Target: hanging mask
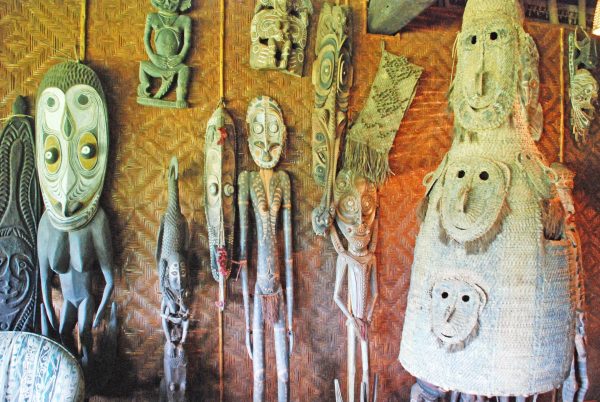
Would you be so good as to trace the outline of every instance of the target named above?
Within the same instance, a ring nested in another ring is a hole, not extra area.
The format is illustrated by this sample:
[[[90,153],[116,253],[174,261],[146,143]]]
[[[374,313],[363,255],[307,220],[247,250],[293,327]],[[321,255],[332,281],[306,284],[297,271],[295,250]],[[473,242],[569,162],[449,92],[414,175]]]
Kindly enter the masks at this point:
[[[74,62],[64,62],[53,67],[46,73],[40,85],[37,98],[36,129],[36,161],[46,209],[52,223],[57,229],[69,231],[78,229],[86,225],[94,216],[97,210],[106,171],[109,142],[107,107],[101,84],[95,72],[83,64]]]
[[[472,157],[467,160],[458,160],[448,165],[445,173],[441,198],[439,204],[443,240],[448,241],[448,237],[463,245],[469,253],[486,249],[500,231],[503,219],[508,209],[506,198],[510,181],[510,169],[502,163],[483,158]]]
[[[431,326],[433,334],[437,337],[439,345],[450,352],[462,350],[477,336],[479,325],[479,317],[487,302],[487,297],[484,291],[477,285],[460,279],[451,278],[436,282],[431,290]]]
[[[287,130],[283,120],[282,111],[280,107],[274,99],[266,96],[259,96],[250,102],[247,113],[246,121],[249,127],[249,135],[248,140],[250,152],[255,163],[262,169],[271,169],[275,167],[279,161],[285,144]]]
[[[599,85],[597,81],[589,71],[585,69],[578,69],[572,79],[570,90],[570,94],[572,106],[571,123],[574,135],[577,141],[585,142],[592,122],[595,118],[596,106],[596,102],[598,97]]]
[[[371,241],[378,203],[378,196],[376,186],[365,178],[354,173],[353,171],[344,169],[337,175],[334,191],[334,203],[336,210],[336,222],[340,230],[349,243],[350,249],[356,251],[360,251],[368,247]]]
[[[32,126],[28,117],[20,116],[25,114],[24,98],[18,96],[13,109],[14,117],[9,119],[0,136],[0,191],[3,195],[0,199],[0,331],[34,331],[36,319],[38,273],[36,251],[37,226],[40,216],[39,188],[35,173],[35,158]]]

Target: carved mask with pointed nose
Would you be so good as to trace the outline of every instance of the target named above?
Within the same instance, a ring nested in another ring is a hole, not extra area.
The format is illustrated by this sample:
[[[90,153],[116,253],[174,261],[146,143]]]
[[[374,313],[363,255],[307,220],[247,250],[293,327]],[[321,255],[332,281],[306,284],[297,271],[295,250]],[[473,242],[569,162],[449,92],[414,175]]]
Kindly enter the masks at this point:
[[[275,167],[279,161],[282,153],[286,138],[287,130],[283,120],[282,111],[280,107],[274,99],[266,96],[261,96],[252,100],[249,104],[246,121],[248,125],[249,133],[248,142],[251,155],[255,163],[262,169],[271,169]]]
[[[364,252],[371,242],[373,233],[373,229],[378,203],[378,196],[376,186],[365,178],[356,174],[351,170],[344,169],[337,175],[334,191],[334,204],[336,211],[336,222],[343,235],[348,241],[350,250],[354,252]]]
[[[60,230],[76,230],[86,225],[94,216],[97,210],[106,170],[109,144],[108,121],[106,103],[101,84],[95,72],[83,64],[74,62],[65,62],[52,67],[43,78],[37,95],[36,132],[36,162],[45,205],[52,224]]]

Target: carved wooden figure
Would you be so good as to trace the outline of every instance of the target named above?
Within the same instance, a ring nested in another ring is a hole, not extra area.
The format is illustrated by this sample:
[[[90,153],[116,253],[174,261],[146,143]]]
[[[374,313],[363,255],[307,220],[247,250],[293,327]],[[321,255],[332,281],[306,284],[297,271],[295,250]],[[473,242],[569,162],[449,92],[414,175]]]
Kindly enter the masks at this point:
[[[579,27],[574,32],[569,33],[569,65],[570,85],[569,92],[571,100],[571,125],[574,137],[577,142],[585,143],[591,124],[595,117],[596,109],[596,104],[600,87],[597,81],[588,69],[593,69],[597,66],[598,58],[596,44],[583,29],[584,38],[578,41],[578,35]]]
[[[205,209],[209,239],[211,271],[214,279],[219,282],[219,308],[223,310],[225,301],[225,283],[231,272],[231,261],[233,250],[235,218],[234,189],[236,163],[235,159],[236,145],[236,139],[235,126],[233,120],[222,104],[215,110],[208,123],[205,141],[205,169],[204,174],[205,196]]]
[[[144,34],[144,43],[146,52],[150,60],[140,62],[139,76],[140,82],[137,91],[138,96],[137,100],[139,104],[167,108],[187,108],[186,96],[187,97],[190,68],[183,63],[191,46],[191,36],[192,22],[190,16],[178,14],[191,8],[191,0],[151,0],[152,4],[159,12],[148,14]],[[175,80],[177,81],[175,101],[161,100],[169,91]],[[161,82],[158,90],[152,96],[150,92],[151,78],[160,78]]]
[[[0,200],[0,331],[21,331],[34,332],[38,305],[38,265],[36,251],[37,225],[41,214],[41,202],[39,194],[39,186],[35,170],[35,158],[33,128],[29,117],[25,116],[26,110],[25,98],[18,96],[13,105],[13,115],[7,122],[0,136]]]
[[[166,340],[164,355],[164,369],[165,377],[161,386],[161,399],[167,401],[177,401],[184,400],[185,396],[187,371],[187,359],[184,346],[188,334],[190,313],[187,303],[188,291],[188,269],[186,260],[188,247],[188,223],[181,212],[178,187],[179,169],[177,158],[173,157],[168,172],[168,199],[167,210],[162,218],[158,235],[156,254],[160,287],[162,293],[161,312],[162,325]]]
[[[310,17],[313,11],[311,0],[257,0],[254,16],[251,25],[251,35],[250,66],[255,69],[262,70],[280,70],[296,76],[302,76],[305,57],[305,50],[307,42],[307,29]]]
[[[92,323],[96,328],[102,319],[113,290],[113,252],[108,218],[99,203],[106,170],[109,144],[108,119],[104,94],[101,84],[95,72],[83,64],[74,62],[65,62],[52,67],[43,78],[38,91],[36,121],[36,160],[43,198],[46,209],[40,221],[37,239],[43,302],[49,324],[59,331],[62,343],[74,350],[72,332],[77,323],[83,368],[89,364],[93,343],[91,333]],[[64,301],[61,312],[59,325],[55,316],[51,293],[51,277],[54,272],[59,276]],[[105,281],[102,297],[94,319],[95,301],[92,292],[92,282],[98,265],[101,270]]]
[[[331,225],[335,212],[332,206],[333,191],[341,140],[347,125],[347,115],[349,96],[349,91],[353,81],[352,52],[351,31],[352,33],[351,10],[346,6],[333,6],[328,3],[324,3],[320,14],[317,35],[316,53],[317,57],[313,65],[312,74],[312,81],[315,88],[315,103],[312,120],[313,177],[318,185],[325,188],[320,205],[312,212],[312,222],[315,233],[324,236]]]
[[[249,106],[246,120],[248,124],[249,132],[248,142],[251,155],[254,161],[260,168],[259,172],[245,171],[239,175],[238,186],[238,200],[240,219],[240,247],[241,273],[246,324],[246,344],[249,355],[253,361],[254,383],[253,401],[260,402],[264,401],[265,375],[265,322],[273,325],[278,384],[278,402],[285,402],[289,400],[289,360],[293,347],[293,276],[291,198],[290,178],[284,170],[273,170],[280,158],[286,139],[286,132],[281,109],[275,100],[262,95],[252,100]],[[252,326],[250,324],[250,312],[247,265],[247,252],[249,203],[254,211],[258,244],[257,267],[257,277],[255,287]],[[282,212],[284,235],[285,297],[280,278],[281,259],[279,255],[278,236],[278,223],[280,212]]]
[[[361,389],[370,390],[369,349],[369,327],[378,295],[377,266],[375,253],[378,227],[377,216],[378,199],[377,188],[373,183],[351,170],[343,169],[337,176],[334,194],[334,203],[336,211],[336,225],[348,243],[347,250],[343,245],[335,228],[330,229],[331,240],[338,255],[336,266],[336,276],[334,300],[347,319],[348,333],[348,401],[354,401],[355,389],[354,385],[355,369],[355,340],[360,340],[362,363],[362,376]],[[343,282],[347,275],[347,289],[350,301],[350,310],[346,306],[346,302],[342,297]],[[368,394],[363,397],[368,402]]]

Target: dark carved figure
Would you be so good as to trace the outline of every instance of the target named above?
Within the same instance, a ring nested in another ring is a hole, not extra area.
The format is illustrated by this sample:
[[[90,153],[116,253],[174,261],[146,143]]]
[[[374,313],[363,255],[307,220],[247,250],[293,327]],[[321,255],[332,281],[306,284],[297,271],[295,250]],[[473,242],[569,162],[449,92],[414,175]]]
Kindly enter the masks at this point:
[[[35,329],[38,285],[38,269],[35,240],[37,235],[37,225],[41,212],[38,181],[35,172],[33,129],[29,118],[25,116],[25,98],[18,96],[13,107],[13,116],[9,119],[0,136],[0,331],[27,331],[32,333]]]
[[[65,62],[52,67],[43,78],[38,91],[36,122],[36,160],[43,198],[46,209],[40,221],[38,232],[38,253],[43,301],[48,322],[52,328],[59,331],[62,343],[74,350],[73,331],[77,323],[81,348],[82,365],[87,369],[93,344],[91,329],[99,325],[113,292],[113,252],[108,217],[98,204],[103,185],[108,155],[108,121],[104,93],[97,75],[87,66],[74,62]],[[53,309],[51,279],[54,273],[58,275],[64,301],[58,323]],[[102,298],[93,319],[96,304],[92,291],[92,284],[98,265],[102,272],[105,282]]]
[[[178,179],[179,173],[177,160],[174,156],[171,161],[168,173],[168,199],[167,210],[162,218],[158,238],[156,253],[160,286],[163,297],[161,304],[161,311],[162,325],[166,340],[164,355],[164,367],[165,375],[161,389],[161,400],[170,401],[176,401],[185,400],[187,358],[183,346],[186,340],[188,331],[190,314],[186,299],[188,294],[188,270],[186,260],[188,236],[188,224],[181,212],[179,200]]]
[[[253,160],[260,168],[259,172],[244,171],[240,174],[238,182],[239,193],[238,198],[240,218],[240,249],[241,269],[246,330],[246,347],[253,362],[254,380],[253,402],[260,402],[264,401],[265,375],[265,321],[273,325],[278,382],[278,402],[285,402],[289,400],[289,360],[293,346],[292,318],[293,306],[293,280],[291,198],[290,179],[285,171],[273,170],[280,158],[286,138],[286,131],[280,107],[273,99],[263,96],[255,99],[250,104],[247,115],[247,122],[249,126],[249,147]],[[248,219],[250,202],[254,211],[258,244],[257,267],[252,328],[250,324],[250,309],[248,284],[247,261]],[[281,210],[283,215],[285,274],[285,299],[283,293],[280,277],[281,260],[279,256],[278,235],[278,218]],[[287,341],[286,338],[286,311],[287,313]]]

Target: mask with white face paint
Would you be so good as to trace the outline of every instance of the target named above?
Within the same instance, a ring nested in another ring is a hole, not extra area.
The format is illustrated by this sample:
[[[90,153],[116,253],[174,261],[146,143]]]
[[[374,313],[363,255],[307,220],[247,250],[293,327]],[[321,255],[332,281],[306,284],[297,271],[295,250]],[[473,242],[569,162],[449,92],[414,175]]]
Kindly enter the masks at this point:
[[[97,210],[106,170],[109,144],[107,107],[101,84],[95,72],[83,64],[74,62],[65,62],[52,67],[44,77],[38,91],[36,112],[36,163],[46,209],[53,225],[60,230],[76,230],[86,225],[94,216]]]

